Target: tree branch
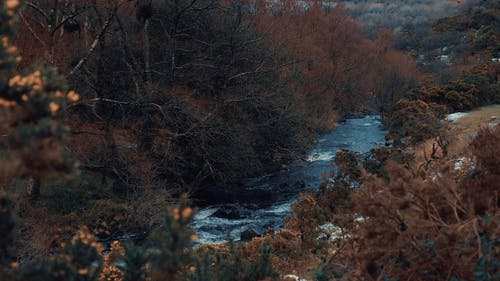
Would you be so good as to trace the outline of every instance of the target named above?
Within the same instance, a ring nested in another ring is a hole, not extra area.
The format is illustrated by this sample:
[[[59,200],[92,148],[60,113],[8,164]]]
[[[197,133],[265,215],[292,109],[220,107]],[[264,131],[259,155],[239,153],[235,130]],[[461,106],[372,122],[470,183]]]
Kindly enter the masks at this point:
[[[107,29],[110,25],[112,21],[112,20],[116,14],[116,8],[115,8],[110,15],[99,33],[95,39],[89,50],[88,54],[82,58],[80,60],[76,66],[72,69],[68,76],[72,76],[73,75],[87,62],[91,55],[95,50],[98,44],[104,35]]]

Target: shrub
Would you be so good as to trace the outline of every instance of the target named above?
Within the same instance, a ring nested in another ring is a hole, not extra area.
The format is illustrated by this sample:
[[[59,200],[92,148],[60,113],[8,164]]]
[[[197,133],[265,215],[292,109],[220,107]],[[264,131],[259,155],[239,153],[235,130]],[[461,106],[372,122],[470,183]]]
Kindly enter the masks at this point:
[[[40,193],[39,187],[49,176],[58,175],[66,175],[72,169],[72,163],[69,159],[61,142],[64,136],[65,129],[56,118],[64,103],[79,100],[79,95],[73,91],[67,91],[63,79],[52,69],[35,69],[26,73],[18,73],[17,66],[22,57],[16,55],[17,49],[11,42],[13,31],[11,27],[20,4],[18,0],[3,2],[0,6],[0,15],[2,22],[0,29],[0,117],[3,122],[0,126],[3,136],[0,142],[0,149],[2,153],[0,157],[0,167],[5,173],[6,179],[12,180],[22,177],[31,177],[33,181],[31,193],[32,199],[37,199]]]
[[[435,103],[428,103],[418,99],[416,100],[402,99],[395,103],[392,113],[386,121],[393,134],[399,138],[410,137],[413,144],[434,136],[438,134],[441,127],[440,123],[440,119],[446,111],[446,107]]]
[[[150,235],[147,241],[142,245],[134,245],[131,240],[122,244],[116,240],[110,246],[109,251],[105,252],[102,244],[85,228],[78,232],[70,241],[62,243],[52,256],[24,262],[17,267],[4,270],[9,280],[44,280],[105,281],[132,280],[136,281],[145,280],[167,280],[220,281],[224,280],[237,281],[251,281],[277,279],[277,274],[273,268],[271,261],[271,248],[265,245],[261,246],[261,255],[250,257],[245,256],[244,248],[237,245],[231,244],[218,250],[200,250],[196,252],[192,250],[192,243],[195,237],[189,227],[195,211],[186,205],[186,201],[182,201],[178,206],[169,209],[160,228]]]
[[[443,87],[421,88],[413,92],[413,98],[422,100],[430,104],[432,103],[441,105],[447,108],[447,113],[469,110],[479,105],[479,101],[478,97],[479,93],[479,89],[473,84],[469,84],[462,80],[456,80]]]
[[[388,178],[384,168],[389,161],[393,161],[406,166],[414,159],[414,155],[407,152],[404,149],[396,147],[387,148],[385,147],[379,147],[371,150],[369,155],[363,159],[362,164],[363,167],[368,173],[376,175],[382,178]]]
[[[497,194],[500,187],[500,158],[500,124],[494,128],[480,130],[477,136],[461,154],[475,161],[461,170],[445,155],[439,158],[426,159],[426,163],[420,164],[402,151],[374,150],[374,157],[362,163],[370,163],[375,174],[370,174],[360,167],[347,170],[361,171],[360,188],[350,188],[335,181],[342,169],[338,168],[334,170],[316,194],[302,195],[293,207],[293,214],[286,224],[287,228],[299,230],[301,239],[297,247],[303,252],[312,251],[324,258],[314,274],[317,280],[494,280],[499,278],[498,266],[500,258],[497,248],[499,244],[498,212],[500,204]],[[321,240],[319,229],[328,222],[334,226],[334,239]],[[415,167],[419,167],[419,172],[415,173]],[[384,172],[379,171],[382,165]]]
[[[209,250],[205,250],[200,253],[201,258],[198,258],[190,274],[188,274],[188,280],[195,281],[235,281],[268,280],[277,280],[278,274],[274,270],[271,263],[271,248],[264,244],[261,248],[261,253],[257,259],[252,257],[253,260],[244,257],[243,250],[240,246],[230,243],[228,253],[219,253]]]
[[[385,168],[387,175],[386,179],[367,174],[363,176],[361,189],[351,191],[350,201],[351,207],[342,210],[337,214],[345,219],[334,221],[340,228],[348,230],[349,236],[340,242],[330,265],[344,274],[341,280],[359,279],[372,280],[387,278],[421,280],[493,280],[498,277],[498,252],[492,249],[498,245],[498,213],[499,203],[495,194],[499,187],[500,173],[498,160],[500,135],[500,125],[492,130],[482,130],[469,148],[476,160],[474,171],[466,174],[456,172],[451,164],[445,160],[437,160],[417,175],[407,168],[394,162],[388,163]],[[360,216],[363,220],[356,222]]]
[[[500,93],[498,83],[500,68],[499,64],[486,63],[473,68],[472,70],[462,75],[461,78],[451,82],[444,86],[438,87],[423,87],[415,89],[406,95],[408,97],[397,100],[384,113],[384,121],[398,142],[403,137],[411,137],[413,144],[434,136],[440,135],[440,121],[446,113],[470,110],[477,107],[499,102],[500,100]]]
[[[82,230],[74,236],[68,244],[63,246],[56,255],[45,259],[37,259],[23,264],[12,273],[12,280],[27,281],[40,281],[44,280],[51,281],[63,280],[78,281],[97,281],[101,273],[102,265],[102,258],[101,254],[103,250],[101,244],[96,242],[94,237],[86,230]]]

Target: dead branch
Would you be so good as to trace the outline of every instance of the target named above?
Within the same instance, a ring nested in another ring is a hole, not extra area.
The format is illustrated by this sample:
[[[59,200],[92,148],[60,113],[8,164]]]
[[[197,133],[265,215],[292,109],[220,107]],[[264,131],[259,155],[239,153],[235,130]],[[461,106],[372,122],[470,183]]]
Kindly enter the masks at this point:
[[[73,68],[69,74],[69,76],[71,76],[75,74],[88,60],[95,50],[100,41],[104,35],[107,29],[110,25],[112,21],[116,14],[116,7],[111,13],[104,25],[95,39],[88,52],[87,55],[80,59],[80,60],[77,65]]]

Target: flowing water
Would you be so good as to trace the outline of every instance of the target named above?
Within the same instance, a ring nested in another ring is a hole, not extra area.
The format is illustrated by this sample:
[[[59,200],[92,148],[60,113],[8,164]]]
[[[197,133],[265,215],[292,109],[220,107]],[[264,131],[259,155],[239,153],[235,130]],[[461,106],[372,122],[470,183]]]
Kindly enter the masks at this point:
[[[221,196],[221,203],[202,208],[194,218],[193,227],[197,233],[199,243],[222,243],[227,241],[228,235],[235,241],[240,240],[240,233],[251,227],[258,232],[262,232],[271,227],[275,229],[279,228],[283,225],[282,220],[291,213],[291,204],[296,201],[299,193],[307,190],[318,188],[322,181],[321,174],[330,170],[330,166],[337,150],[346,149],[361,153],[367,153],[373,148],[384,145],[384,138],[387,132],[383,130],[379,116],[370,115],[365,117],[348,119],[340,123],[335,130],[318,138],[314,148],[305,161],[297,161],[291,164],[285,169],[275,174],[258,178],[247,179],[238,184],[231,187],[226,187],[227,190],[233,190],[231,196]]]

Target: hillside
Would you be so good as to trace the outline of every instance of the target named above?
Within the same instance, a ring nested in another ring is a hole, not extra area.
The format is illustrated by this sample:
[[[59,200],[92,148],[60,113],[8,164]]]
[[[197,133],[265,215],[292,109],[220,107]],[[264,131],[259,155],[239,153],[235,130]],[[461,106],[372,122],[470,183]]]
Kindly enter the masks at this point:
[[[453,144],[450,148],[451,151],[461,151],[465,148],[463,146],[467,145],[471,139],[473,139],[481,128],[492,127],[496,126],[499,122],[500,110],[500,105],[492,105],[490,106],[482,107],[466,113],[456,115],[457,117],[453,118],[448,130],[448,134],[454,139]]]
[[[393,30],[397,33],[404,33],[416,29],[422,30],[427,25],[440,18],[458,13],[465,6],[470,5],[469,1],[432,0],[425,0],[407,1],[403,0],[391,1],[376,0],[378,1],[364,0],[359,0],[355,1],[341,1],[343,6],[349,14],[361,21],[370,34],[376,33],[377,29],[384,28]]]
[[[368,280],[499,280],[500,164],[500,1],[461,1],[430,0],[402,1],[174,0],[113,0],[109,1],[7,0],[0,2],[0,280],[25,281],[171,281]]]

